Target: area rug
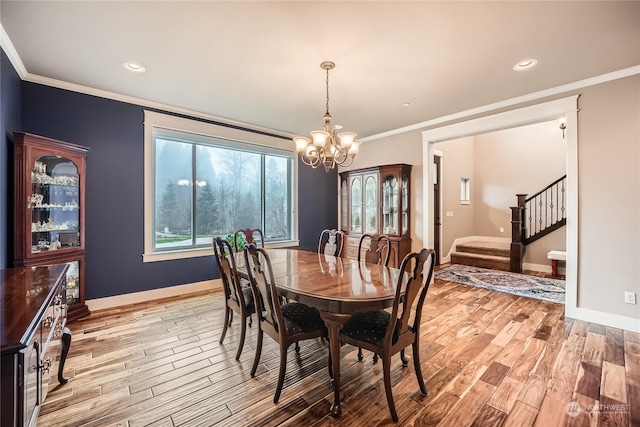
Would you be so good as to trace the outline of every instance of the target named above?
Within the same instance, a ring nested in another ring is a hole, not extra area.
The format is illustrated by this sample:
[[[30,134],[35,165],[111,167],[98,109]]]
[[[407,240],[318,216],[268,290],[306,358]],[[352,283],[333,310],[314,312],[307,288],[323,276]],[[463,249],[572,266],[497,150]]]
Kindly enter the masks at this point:
[[[537,299],[560,304],[564,304],[565,298],[565,281],[502,271],[486,269],[472,266],[455,264],[435,271],[435,279],[462,284],[525,297]]]

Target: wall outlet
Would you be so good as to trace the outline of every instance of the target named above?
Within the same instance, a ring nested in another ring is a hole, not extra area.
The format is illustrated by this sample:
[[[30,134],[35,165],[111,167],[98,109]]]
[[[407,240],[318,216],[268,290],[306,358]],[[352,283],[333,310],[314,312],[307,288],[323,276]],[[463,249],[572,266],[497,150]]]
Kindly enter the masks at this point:
[[[625,303],[632,304],[636,304],[636,293],[634,292],[625,292],[624,295],[624,299]]]

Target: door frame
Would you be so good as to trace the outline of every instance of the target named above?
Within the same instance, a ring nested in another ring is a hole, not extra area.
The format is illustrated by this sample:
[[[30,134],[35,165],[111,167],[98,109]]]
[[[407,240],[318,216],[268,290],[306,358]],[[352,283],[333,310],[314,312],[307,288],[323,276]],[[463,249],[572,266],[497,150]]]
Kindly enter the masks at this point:
[[[434,150],[434,162],[435,168],[433,172],[435,177],[434,181],[433,192],[434,201],[433,208],[433,215],[437,217],[437,224],[435,217],[433,222],[434,226],[434,244],[433,246],[436,252],[436,265],[440,265],[442,258],[442,198],[442,165],[443,153],[439,150]]]
[[[424,174],[423,172],[423,211],[429,215],[423,230],[423,243],[432,248],[434,243],[433,197],[433,179],[434,143],[548,121],[557,120],[561,118],[566,120],[565,136],[567,141],[567,189],[566,276],[565,312],[568,317],[576,317],[577,307],[578,237],[578,169],[577,130],[578,94],[569,97],[499,113],[461,122],[431,129],[422,132]]]

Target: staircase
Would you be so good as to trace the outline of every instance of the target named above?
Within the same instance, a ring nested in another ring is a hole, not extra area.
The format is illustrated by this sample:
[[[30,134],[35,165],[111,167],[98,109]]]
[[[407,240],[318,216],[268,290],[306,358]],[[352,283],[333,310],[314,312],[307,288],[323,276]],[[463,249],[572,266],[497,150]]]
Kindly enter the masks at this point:
[[[527,198],[527,194],[517,194],[517,206],[511,207],[512,213],[512,241],[510,245],[510,272],[522,273],[522,263],[526,250],[526,246],[566,224],[566,174],[534,195]]]
[[[451,253],[451,264],[457,264],[468,265],[476,267],[508,271],[510,270],[510,243],[506,243],[479,241],[473,241],[456,245],[456,250]]]

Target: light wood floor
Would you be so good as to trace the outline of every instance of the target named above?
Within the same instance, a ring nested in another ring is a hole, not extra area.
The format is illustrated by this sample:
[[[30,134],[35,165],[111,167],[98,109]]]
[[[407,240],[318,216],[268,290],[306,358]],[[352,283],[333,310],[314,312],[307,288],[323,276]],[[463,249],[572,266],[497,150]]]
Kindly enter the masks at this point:
[[[250,329],[240,361],[234,360],[239,332],[237,315],[223,345],[219,344],[224,299],[219,291],[177,299],[151,302],[115,310],[99,312],[71,324],[73,339],[65,372],[71,378],[66,385],[51,389],[39,417],[38,426],[306,426],[361,426],[392,425],[382,381],[381,363],[373,364],[371,354],[366,352],[364,362],[357,362],[355,347],[342,347],[342,418],[335,420],[328,413],[333,392],[326,368],[328,346],[319,340],[304,341],[299,356],[290,347],[285,385],[279,404],[272,403],[278,372],[278,348],[267,335],[257,376],[252,379],[249,374],[255,350],[256,324]],[[403,369],[397,356],[391,369],[394,395],[399,417],[398,426],[640,426],[640,334],[564,318],[564,306],[438,281],[429,290],[422,323],[421,360],[428,396],[420,395],[412,363]],[[580,410],[577,416],[568,416],[568,408]]]

